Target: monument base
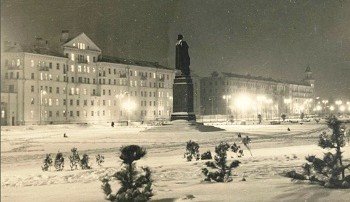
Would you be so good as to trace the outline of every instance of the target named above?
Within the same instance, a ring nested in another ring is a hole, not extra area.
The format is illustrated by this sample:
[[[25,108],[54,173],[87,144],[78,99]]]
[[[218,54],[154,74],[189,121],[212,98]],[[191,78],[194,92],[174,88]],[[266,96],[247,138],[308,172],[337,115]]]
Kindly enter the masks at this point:
[[[190,76],[182,75],[178,75],[180,76],[176,76],[174,81],[173,88],[173,112],[171,115],[171,121],[177,120],[196,121],[196,118],[193,107],[193,85],[192,80]]]
[[[225,129],[219,128],[214,126],[206,125],[202,124],[204,123],[200,123],[193,121],[187,121],[183,119],[179,120],[172,121],[169,123],[165,124],[161,126],[154,126],[150,128],[148,128],[141,132],[152,132],[158,134],[171,133],[178,134],[187,133],[208,132],[214,132],[225,131]]]
[[[175,112],[171,114],[171,121],[180,120],[184,120],[192,122],[192,121],[195,122],[196,120],[196,118],[195,113],[191,112]]]

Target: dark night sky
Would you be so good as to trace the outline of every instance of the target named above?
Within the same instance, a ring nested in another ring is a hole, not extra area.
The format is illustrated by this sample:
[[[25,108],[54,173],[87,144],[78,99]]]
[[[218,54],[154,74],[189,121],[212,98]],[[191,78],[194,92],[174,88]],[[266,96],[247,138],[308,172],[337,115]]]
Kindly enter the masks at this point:
[[[135,1],[127,0],[123,1],[51,0],[13,0],[7,1],[1,0],[1,39],[28,43],[32,42],[34,38],[39,36],[48,40],[52,43],[57,42],[62,29],[69,29],[72,35],[84,32],[103,50],[103,54],[154,61],[158,61],[162,64],[174,67],[174,46],[178,32],[182,33],[190,46],[191,68],[195,73],[204,76],[215,70],[231,72],[241,74],[249,74],[292,80],[301,80],[306,66],[310,65],[317,81],[316,86],[316,95],[338,98],[350,98],[350,2],[346,0],[323,1],[319,0],[259,0],[201,1],[197,0],[171,1],[160,0],[148,1]]]

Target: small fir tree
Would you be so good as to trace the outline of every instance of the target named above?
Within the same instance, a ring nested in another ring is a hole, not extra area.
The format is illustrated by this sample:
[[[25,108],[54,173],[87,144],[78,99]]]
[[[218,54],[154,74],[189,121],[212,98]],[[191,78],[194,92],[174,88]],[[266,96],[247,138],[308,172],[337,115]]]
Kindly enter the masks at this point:
[[[80,162],[81,169],[85,170],[86,169],[91,169],[91,166],[89,166],[89,156],[86,154],[84,154]]]
[[[283,122],[284,122],[286,118],[286,114],[282,114],[281,117]]]
[[[60,152],[59,151],[56,155],[55,159],[54,166],[57,171],[62,171],[64,168],[64,158],[62,153]]]
[[[191,161],[194,157],[197,161],[198,160],[200,159],[199,148],[199,144],[195,142],[190,140],[191,141],[187,142],[186,147],[186,151],[184,155],[184,157],[188,160],[186,161]]]
[[[201,160],[207,160],[212,159],[212,155],[210,151],[208,149],[208,151],[201,154]]]
[[[100,166],[102,166],[102,163],[104,163],[104,156],[100,154],[99,154],[97,155],[96,156],[96,163]]]
[[[49,167],[51,167],[53,163],[53,161],[51,157],[51,154],[46,154],[46,156],[43,162],[42,170],[44,171],[48,171],[49,169]]]
[[[240,163],[240,161],[234,160],[231,164],[227,165],[227,151],[229,150],[230,146],[229,144],[225,142],[221,142],[218,146],[215,147],[215,153],[214,161],[207,161],[205,165],[209,168],[203,168],[202,171],[206,178],[203,180],[207,181],[224,182],[228,182],[232,181],[231,172],[232,169],[238,167]]]
[[[148,167],[142,167],[141,172],[137,170],[135,161],[139,160],[146,155],[146,150],[137,145],[130,145],[121,148],[121,153],[120,158],[124,166],[122,170],[116,173],[111,177],[114,177],[120,181],[121,187],[116,194],[113,195],[111,187],[109,183],[110,179],[105,177],[102,181],[103,183],[102,188],[106,196],[106,199],[112,201],[148,201],[153,195],[151,185],[152,187],[151,172]]]
[[[261,124],[262,122],[262,115],[260,114],[257,115],[258,119],[258,124]]]
[[[69,157],[71,170],[75,170],[78,169],[78,165],[80,164],[81,160],[80,161],[80,156],[79,156],[77,148],[73,147],[71,150],[71,154],[72,153]]]
[[[294,179],[295,180],[308,180],[314,183],[317,183],[323,186],[331,188],[350,188],[350,175],[345,176],[345,171],[350,169],[350,164],[344,165],[342,153],[341,148],[345,146],[345,142],[344,129],[342,128],[342,124],[336,117],[332,116],[327,121],[328,127],[332,129],[332,133],[328,135],[325,131],[320,135],[318,144],[321,148],[329,150],[325,153],[323,158],[318,158],[314,155],[306,157],[307,163],[302,166],[304,170],[302,174],[292,171],[289,172],[285,175]]]

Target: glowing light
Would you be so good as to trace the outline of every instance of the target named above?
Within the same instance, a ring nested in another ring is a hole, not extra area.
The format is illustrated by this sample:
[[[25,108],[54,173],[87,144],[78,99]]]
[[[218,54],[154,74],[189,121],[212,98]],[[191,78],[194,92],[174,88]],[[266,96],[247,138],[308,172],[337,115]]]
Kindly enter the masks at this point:
[[[336,108],[333,106],[331,106],[328,108],[332,111]]]
[[[316,109],[318,111],[322,110],[322,108],[319,104],[318,106],[317,104]]]
[[[291,98],[287,99],[284,99],[284,103],[286,104],[290,104],[292,100],[291,99]]]
[[[127,101],[122,103],[122,107],[128,111],[131,111],[135,109],[136,107],[136,103],[130,100]]]
[[[345,111],[345,106],[343,105],[342,104],[339,108],[340,111],[343,112]]]
[[[341,105],[342,104],[342,100],[336,100],[335,103],[337,105]]]
[[[250,97],[244,94],[239,95],[235,100],[234,103],[236,107],[243,111],[244,111],[248,110],[251,105],[252,101]]]

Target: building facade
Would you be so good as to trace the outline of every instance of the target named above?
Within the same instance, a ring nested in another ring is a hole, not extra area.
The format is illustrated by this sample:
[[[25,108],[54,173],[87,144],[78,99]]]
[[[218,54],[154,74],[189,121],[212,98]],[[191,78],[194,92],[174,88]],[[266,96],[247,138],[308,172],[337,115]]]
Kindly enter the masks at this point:
[[[173,70],[153,62],[140,61],[103,56],[100,48],[83,33],[70,39],[68,31],[63,31],[60,41],[61,45],[57,51],[53,51],[48,47],[48,43],[39,38],[35,46],[27,50],[13,44],[4,48],[1,59],[1,125],[8,125],[76,123],[90,123],[118,121],[149,121],[159,119],[169,119],[172,108],[172,89],[174,74]]]
[[[311,113],[313,108],[314,88],[315,79],[314,81],[310,67],[308,67],[305,72],[305,78],[300,82],[281,81],[269,78],[260,77],[256,77],[249,75],[241,75],[229,73],[222,73],[220,74],[215,72],[209,77],[201,78],[201,103],[203,107],[204,114],[208,115],[215,114],[230,115],[229,117],[236,119],[257,119],[259,113],[263,119],[268,119],[279,118],[281,114],[285,114],[288,116],[296,116],[302,113],[307,114]]]

